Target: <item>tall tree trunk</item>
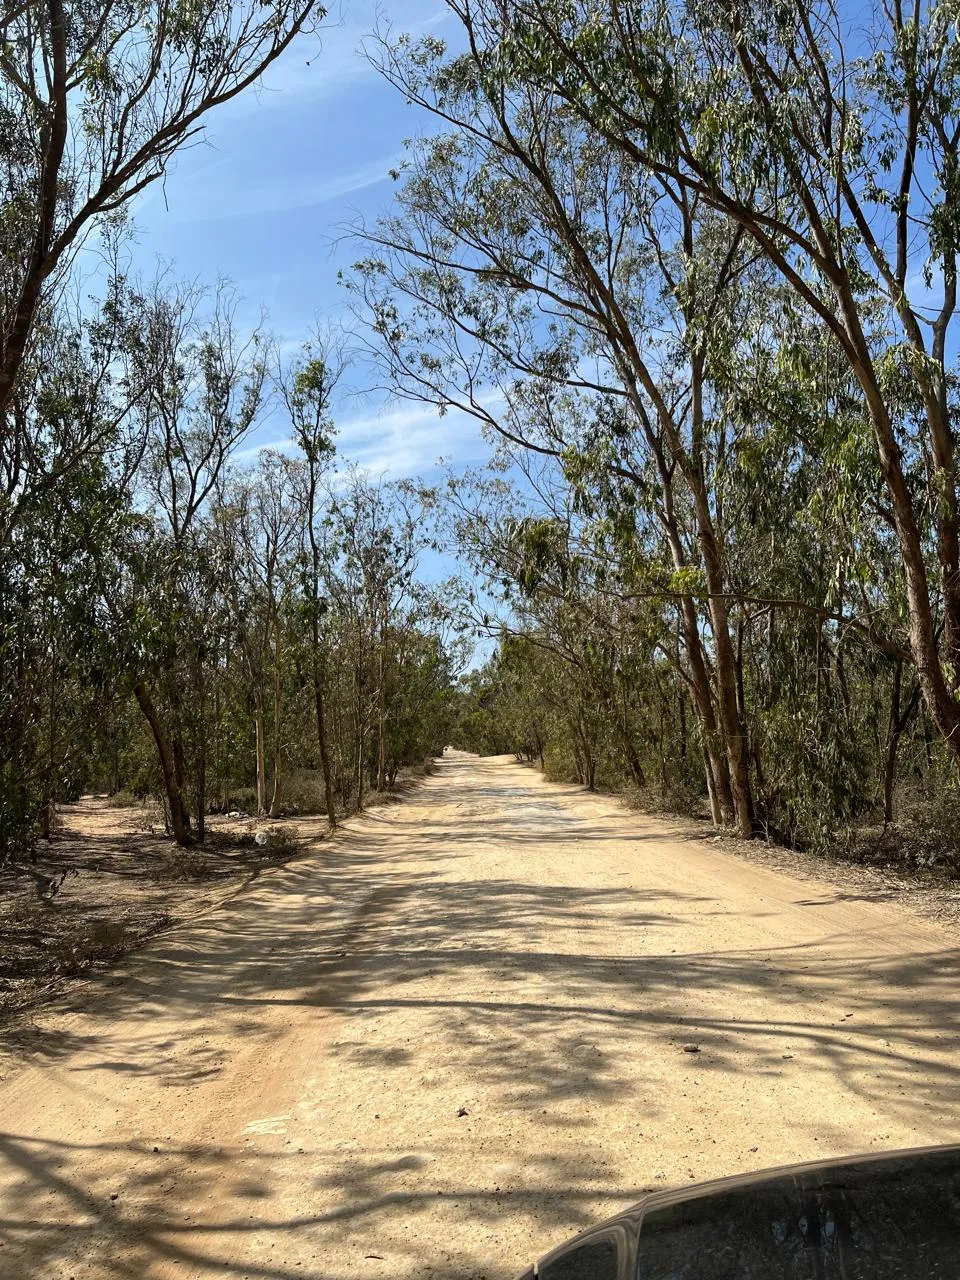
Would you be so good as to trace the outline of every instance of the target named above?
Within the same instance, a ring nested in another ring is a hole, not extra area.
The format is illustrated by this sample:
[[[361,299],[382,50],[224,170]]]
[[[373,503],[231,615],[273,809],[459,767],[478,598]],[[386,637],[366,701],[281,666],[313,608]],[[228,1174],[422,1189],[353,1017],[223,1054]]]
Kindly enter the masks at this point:
[[[960,705],[953,696],[956,671],[947,679],[937,641],[937,628],[932,605],[923,543],[894,425],[878,379],[868,342],[862,330],[857,302],[844,274],[834,285],[851,348],[847,353],[852,371],[861,385],[874,430],[883,477],[888,492],[904,571],[910,623],[909,639],[924,703],[956,766],[960,769]],[[941,512],[938,547],[944,571],[950,578],[944,585],[948,595],[948,610],[960,632],[960,589],[952,563],[956,555],[955,496],[950,510]],[[949,458],[937,457],[949,476],[953,470],[952,447]],[[949,517],[953,522],[952,529],[945,527]],[[960,636],[950,638],[960,644]]]
[[[754,814],[744,727],[740,717],[737,702],[736,667],[727,624],[726,600],[714,597],[711,602],[711,612],[714,623],[714,638],[717,656],[718,703],[728,765],[734,810],[735,827],[740,837],[749,838],[754,834]]]
[[[378,720],[377,761],[377,789],[380,793],[386,789],[386,767],[385,722],[386,714],[385,699],[386,653],[386,620],[385,613],[381,620],[378,666],[377,714]]]
[[[915,711],[919,701],[919,684],[915,685],[905,705],[901,708],[902,698],[902,683],[903,661],[898,659],[894,669],[891,697],[888,735],[884,762],[883,799],[884,827],[890,825],[894,818],[894,795],[899,743]]]
[[[204,674],[203,658],[202,655],[197,665],[197,706],[196,711],[199,730],[196,737],[195,752],[195,803],[197,839],[200,844],[205,840],[205,825],[207,802],[206,790],[207,756],[206,707],[206,688]]]
[[[170,818],[172,834],[177,844],[187,847],[194,843],[187,806],[178,782],[179,769],[175,757],[175,750],[163,726],[148,688],[142,679],[135,684],[134,693],[140,708],[151,728],[157,749]]]
[[[315,661],[313,672],[314,690],[319,752],[324,785],[324,792],[328,823],[331,830],[337,826],[331,764],[327,740],[324,690],[322,672]]]
[[[301,441],[308,463],[307,531],[311,554],[312,575],[310,581],[312,669],[319,754],[324,785],[324,794],[328,826],[332,832],[337,824],[332,770],[327,735],[325,689],[325,666],[321,644],[320,602],[321,552],[316,530],[316,501],[320,452],[317,432],[310,436],[305,427],[301,434]]]
[[[360,698],[358,690],[358,701],[356,711],[356,784],[357,806],[358,813],[363,810],[364,798],[364,774],[366,743],[366,737]]]
[[[196,764],[196,821],[197,839],[201,844],[205,840],[206,796],[206,751],[202,742],[199,746]]]
[[[584,781],[587,791],[595,791],[596,768],[590,741],[581,714],[578,718],[577,730],[580,737],[584,766]]]
[[[600,701],[613,722],[631,778],[635,786],[642,789],[646,784],[645,775],[630,734],[625,712],[617,704],[607,685],[593,681],[593,685],[596,690]]]
[[[50,839],[53,826],[54,810],[54,789],[56,726],[57,656],[57,646],[54,638],[50,647],[51,678],[48,699],[48,723],[47,758],[44,782],[44,794],[41,812],[41,832],[44,839]]]
[[[635,785],[639,788],[645,787],[647,779],[640,758],[633,733],[631,729],[625,684],[621,679],[621,696],[619,702],[619,714],[620,736],[630,772]]]
[[[257,805],[258,816],[264,816],[267,811],[266,793],[267,789],[266,778],[265,751],[263,711],[258,700],[254,712],[255,734],[256,739]]]
[[[744,724],[741,718],[738,702],[736,658],[731,638],[721,551],[714,528],[704,486],[693,476],[690,483],[697,515],[699,541],[701,546],[714,642],[718,714],[728,768],[734,815],[734,826],[740,837],[749,838],[754,834],[754,816]]]
[[[893,801],[898,747],[901,732],[900,725],[900,709],[902,674],[902,662],[898,660],[895,665],[890,709],[888,737],[884,768],[883,791],[883,804],[884,826],[888,826],[893,820]]]
[[[0,418],[4,418],[14,394],[17,375],[21,366],[42,294],[42,288],[55,264],[51,259],[57,220],[57,205],[69,128],[67,96],[69,75],[68,60],[69,21],[61,0],[49,0],[47,8],[52,56],[47,67],[50,91],[50,110],[41,133],[43,156],[39,184],[35,234],[30,256],[22,277],[17,303],[0,349]]]
[[[734,827],[740,837],[749,838],[754,834],[754,817],[745,729],[738,704],[736,659],[730,632],[722,552],[713,522],[705,485],[695,465],[684,459],[697,519],[698,533],[709,600],[709,609],[714,641],[718,715],[728,767],[734,814]],[[699,421],[699,379],[694,380],[694,419]]]
[[[687,655],[688,675],[692,699],[710,762],[708,789],[711,793],[711,810],[715,826],[732,826],[735,820],[734,803],[727,758],[722,748],[710,677],[701,637],[696,604],[690,595],[682,595],[679,601],[679,629]],[[652,440],[660,474],[663,503],[661,522],[670,548],[673,565],[679,571],[688,567],[674,507],[673,474],[667,464],[658,441]]]
[[[711,817],[715,826],[723,826],[723,816],[719,799],[717,795],[712,756],[704,742],[703,751],[703,757],[708,796],[711,812]]]
[[[646,777],[638,756],[631,736],[626,726],[619,722],[617,727],[622,749],[627,763],[631,778],[635,786],[642,789],[646,786]]]
[[[363,617],[358,613],[357,624],[357,652],[354,667],[354,711],[356,723],[356,749],[355,772],[357,807],[358,812],[363,811],[365,780],[364,776],[366,745],[366,726],[364,712],[364,650]]]
[[[272,818],[277,818],[282,797],[282,758],[281,735],[281,685],[279,643],[277,647],[274,688],[273,759],[273,790],[269,813]]]
[[[696,603],[690,595],[682,595],[678,602],[680,632],[687,655],[688,677],[694,709],[701,728],[705,751],[709,759],[708,790],[711,797],[711,812],[715,826],[733,826],[736,820],[734,799],[728,757],[723,747],[721,730],[714,704],[714,696],[700,632]],[[674,569],[684,571],[688,564],[675,507],[674,486],[675,467],[668,465],[662,441],[653,430],[641,401],[634,401],[638,417],[656,461],[660,482],[662,505],[659,517],[669,548]],[[674,429],[667,432],[672,454],[679,463],[682,452]],[[671,426],[664,406],[662,425]],[[681,459],[689,466],[690,459]]]

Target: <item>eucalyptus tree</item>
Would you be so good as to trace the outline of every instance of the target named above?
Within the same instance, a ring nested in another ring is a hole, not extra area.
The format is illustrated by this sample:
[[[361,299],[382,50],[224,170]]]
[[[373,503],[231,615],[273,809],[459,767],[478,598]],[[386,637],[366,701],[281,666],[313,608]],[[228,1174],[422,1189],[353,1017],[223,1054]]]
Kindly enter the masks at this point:
[[[455,680],[468,655],[449,628],[449,602],[447,586],[429,587],[421,582],[418,587],[418,609],[397,619],[390,652],[391,660],[387,673],[387,702],[389,710],[385,738],[385,762],[386,784],[392,788],[402,767],[421,765],[427,757],[438,755],[450,741],[455,719],[454,690]]]
[[[176,150],[200,138],[208,114],[254,84],[300,33],[311,29],[324,15],[316,0],[216,0],[197,6],[170,0],[4,0],[0,8],[0,215],[4,231],[0,271],[0,416],[7,434],[18,426],[9,409],[37,316],[87,232],[115,220],[130,200],[164,175]]]
[[[129,696],[123,667],[118,663],[104,588],[117,591],[122,553],[130,535],[132,521],[118,449],[114,455],[90,457],[64,477],[55,490],[35,496],[0,553],[0,860],[32,848],[37,835],[49,838],[56,805],[74,799],[90,779],[90,744]]]
[[[201,718],[206,667],[226,625],[214,612],[223,606],[222,579],[226,563],[210,533],[210,513],[222,475],[233,451],[259,418],[266,384],[266,354],[260,332],[241,333],[236,320],[237,298],[223,286],[210,297],[197,287],[158,289],[132,297],[127,343],[130,362],[145,390],[135,406],[145,440],[139,479],[147,526],[134,555],[123,627],[128,635],[132,691],[155,739],[172,834],[179,844],[192,842],[188,748],[192,742],[195,763],[203,771],[208,738]],[[194,807],[202,831],[205,797],[199,793]]]
[[[355,801],[357,809],[363,809],[372,733],[375,741],[371,775],[378,791],[387,786],[387,734],[391,710],[388,693],[388,677],[398,629],[404,626],[403,616],[413,603],[415,573],[427,537],[415,496],[406,485],[372,481],[355,468],[328,484],[327,507],[333,554],[326,571],[326,590],[343,632],[341,652],[348,660],[352,678]]]
[[[320,764],[322,769],[326,812],[331,830],[336,826],[336,808],[327,724],[328,672],[330,641],[327,624],[330,618],[329,601],[324,592],[324,565],[330,554],[327,544],[330,521],[324,526],[323,488],[334,456],[334,427],[331,415],[331,398],[344,369],[343,357],[333,342],[319,340],[306,344],[288,369],[278,369],[278,383],[295,440],[306,464],[301,469],[301,548],[305,607],[308,617],[311,673]]]
[[[960,542],[954,428],[957,275],[960,131],[960,47],[954,5],[943,0],[852,6],[801,1],[774,5],[665,0],[594,5],[527,0],[504,5],[453,1],[483,82],[496,75],[514,85],[531,83],[623,160],[700,200],[742,231],[788,291],[823,327],[859,389],[885,491],[884,517],[895,533],[905,586],[909,648],[926,708],[954,761],[960,761]]]
[[[261,815],[277,816],[281,806],[284,764],[283,735],[285,689],[288,671],[287,643],[296,644],[296,635],[290,635],[297,591],[296,560],[305,514],[294,465],[281,452],[263,450],[254,468],[233,475],[219,510],[220,533],[230,564],[227,589],[234,609],[234,628],[245,662],[255,736],[257,807]],[[272,792],[268,801],[267,746],[267,708],[270,712]]]
[[[561,727],[572,743],[579,776],[593,786],[599,757],[603,755],[605,782],[627,781],[640,790],[648,785],[648,770],[656,772],[664,791],[674,789],[675,756],[685,760],[687,703],[690,697],[688,671],[676,645],[680,618],[677,601],[665,586],[667,561],[662,531],[655,520],[644,530],[638,518],[627,539],[608,516],[587,510],[578,492],[546,468],[526,469],[522,485],[476,474],[450,480],[448,496],[454,544],[483,588],[466,595],[475,626],[498,640],[499,652],[517,680],[522,670],[528,689],[514,693],[515,704],[526,708],[525,720],[542,762],[547,743]],[[663,727],[679,711],[678,732],[664,736]]]
[[[115,596],[122,557],[136,519],[130,505],[130,482],[142,456],[143,437],[132,411],[136,380],[126,377],[121,359],[123,327],[110,303],[75,325],[48,311],[37,334],[29,380],[19,385],[12,410],[25,429],[3,458],[6,503],[0,503],[4,523],[0,536],[0,770],[0,846],[27,845],[39,825],[47,831],[53,806],[85,776],[82,758],[85,743],[120,694],[124,670],[110,644],[108,604]],[[76,465],[62,466],[73,454],[78,440],[98,440]],[[45,476],[44,482],[25,487],[23,473]]]
[[[892,820],[899,755],[915,766],[922,728],[916,679],[903,673],[909,655],[898,632],[906,600],[894,536],[878,517],[883,481],[870,459],[869,424],[821,329],[794,315],[794,370],[769,348],[751,350],[736,383],[738,438],[715,488],[725,532],[731,594],[737,603],[734,656],[737,700],[746,726],[759,823],[766,835],[823,848],[877,816]],[[497,751],[517,732],[517,714],[545,740],[548,769],[617,787],[630,780],[650,799],[700,807],[687,721],[691,692],[679,638],[679,591],[670,571],[663,527],[640,502],[630,507],[596,474],[586,495],[555,466],[530,467],[528,455],[517,449],[511,463],[519,485],[501,475],[451,478],[447,497],[452,538],[484,590],[466,596],[478,625],[500,641],[491,680],[472,689],[460,742],[485,740]],[[936,769],[926,766],[920,788],[938,785]],[[684,590],[694,596],[705,588],[693,581]]]
[[[546,651],[533,639],[525,635],[504,634],[492,656],[479,668],[467,674],[462,681],[462,695],[454,738],[454,745],[482,754],[513,754],[518,761],[539,761],[541,768],[545,767],[544,751],[553,743],[558,696],[568,675],[561,660]]]
[[[746,323],[757,329],[770,321],[769,271],[759,266],[744,230],[661,173],[650,175],[568,111],[557,110],[556,96],[518,78],[481,47],[468,26],[469,52],[451,57],[436,39],[381,46],[379,68],[405,95],[453,127],[413,147],[398,198],[401,212],[363,231],[372,254],[358,265],[358,284],[382,358],[399,393],[458,407],[477,417],[506,441],[557,461],[589,501],[602,489],[622,506],[645,504],[661,524],[672,569],[671,588],[681,604],[683,640],[696,708],[707,747],[708,776],[716,817],[749,835],[754,823],[746,728],[737,695],[726,534],[715,487],[741,428],[728,406],[729,372]]]
[[[117,274],[109,280],[105,297],[84,313],[65,304],[45,306],[38,318],[22,381],[9,399],[4,429],[0,430],[0,548],[8,548],[21,521],[30,522],[31,509],[47,502],[75,465],[89,459],[94,468],[101,457],[126,452],[129,479],[138,462],[140,430],[133,411],[144,389],[124,357],[127,320],[124,313],[125,283]]]

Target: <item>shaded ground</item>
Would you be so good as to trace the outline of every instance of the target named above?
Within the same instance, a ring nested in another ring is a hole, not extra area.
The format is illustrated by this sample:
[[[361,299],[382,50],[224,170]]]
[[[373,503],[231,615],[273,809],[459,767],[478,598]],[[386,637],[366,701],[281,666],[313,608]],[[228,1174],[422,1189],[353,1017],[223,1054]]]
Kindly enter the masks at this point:
[[[300,861],[270,872],[202,918],[156,940],[115,974],[96,977],[8,1044],[0,1085],[0,1275],[46,1278],[271,1277],[503,1280],[572,1231],[636,1199],[643,1190],[789,1160],[960,1138],[960,1072],[955,1061],[960,953],[954,935],[865,889],[799,880],[692,841],[670,824],[627,813],[617,803],[546,782],[506,761],[453,756],[406,803],[371,813]]]
[[[905,865],[905,860],[893,855],[888,862],[872,865],[841,856],[830,858],[818,853],[791,849],[761,841],[746,841],[725,835],[712,837],[711,842],[721,849],[800,879],[825,880],[846,892],[869,896],[870,900],[897,903],[919,915],[947,926],[960,924],[960,883],[953,862],[932,868]]]
[[[77,980],[103,970],[148,937],[211,908],[254,878],[262,869],[290,859],[299,851],[295,832],[285,824],[251,819],[235,821],[214,818],[209,840],[202,848],[180,849],[163,835],[160,811],[137,807],[116,808],[104,797],[87,797],[61,811],[56,838],[39,851],[37,858],[0,866],[0,1017],[6,1019],[69,988]],[[325,826],[322,819],[301,820],[303,834],[316,840]],[[254,844],[254,830],[262,830],[269,840],[263,848]]]

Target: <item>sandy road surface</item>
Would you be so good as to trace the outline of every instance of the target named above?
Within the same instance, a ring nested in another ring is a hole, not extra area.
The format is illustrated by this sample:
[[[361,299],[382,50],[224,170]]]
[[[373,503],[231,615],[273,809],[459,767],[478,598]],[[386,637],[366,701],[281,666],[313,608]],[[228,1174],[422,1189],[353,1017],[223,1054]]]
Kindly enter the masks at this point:
[[[781,875],[672,835],[671,825],[644,819],[505,762],[453,757],[411,798],[361,819],[313,856],[270,875],[216,912],[154,943],[110,978],[42,1015],[5,1061],[0,1089],[0,1275],[37,1278],[270,1277],[506,1280],[529,1258],[651,1188],[798,1158],[960,1138],[960,1073],[957,1055],[958,955],[955,937],[888,904]]]

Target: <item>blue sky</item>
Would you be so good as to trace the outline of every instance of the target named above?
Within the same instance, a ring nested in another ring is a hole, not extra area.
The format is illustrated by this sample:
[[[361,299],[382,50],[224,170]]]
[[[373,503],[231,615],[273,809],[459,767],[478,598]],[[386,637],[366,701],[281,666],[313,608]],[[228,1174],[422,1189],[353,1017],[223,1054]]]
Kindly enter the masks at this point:
[[[254,325],[265,308],[268,327],[283,344],[297,345],[319,323],[347,321],[346,300],[336,275],[362,253],[356,243],[342,238],[345,227],[360,216],[369,221],[390,205],[393,183],[388,173],[402,157],[404,140],[431,127],[428,117],[409,106],[372,69],[359,51],[364,37],[386,21],[395,30],[445,35],[453,26],[438,0],[394,0],[385,7],[368,0],[355,0],[330,19],[317,42],[307,37],[272,68],[261,86],[209,116],[206,142],[180,155],[165,181],[148,191],[132,211],[136,230],[135,266],[150,276],[158,258],[173,265],[178,276],[213,283],[222,276],[233,282],[243,296],[246,321]],[[391,400],[382,392],[371,391],[373,372],[357,366],[348,376],[337,407],[340,452],[378,475],[430,475],[439,456],[462,465],[482,460],[489,452],[474,421],[453,412],[441,419],[429,408]],[[247,457],[260,445],[284,443],[283,423],[266,421],[247,443]]]

